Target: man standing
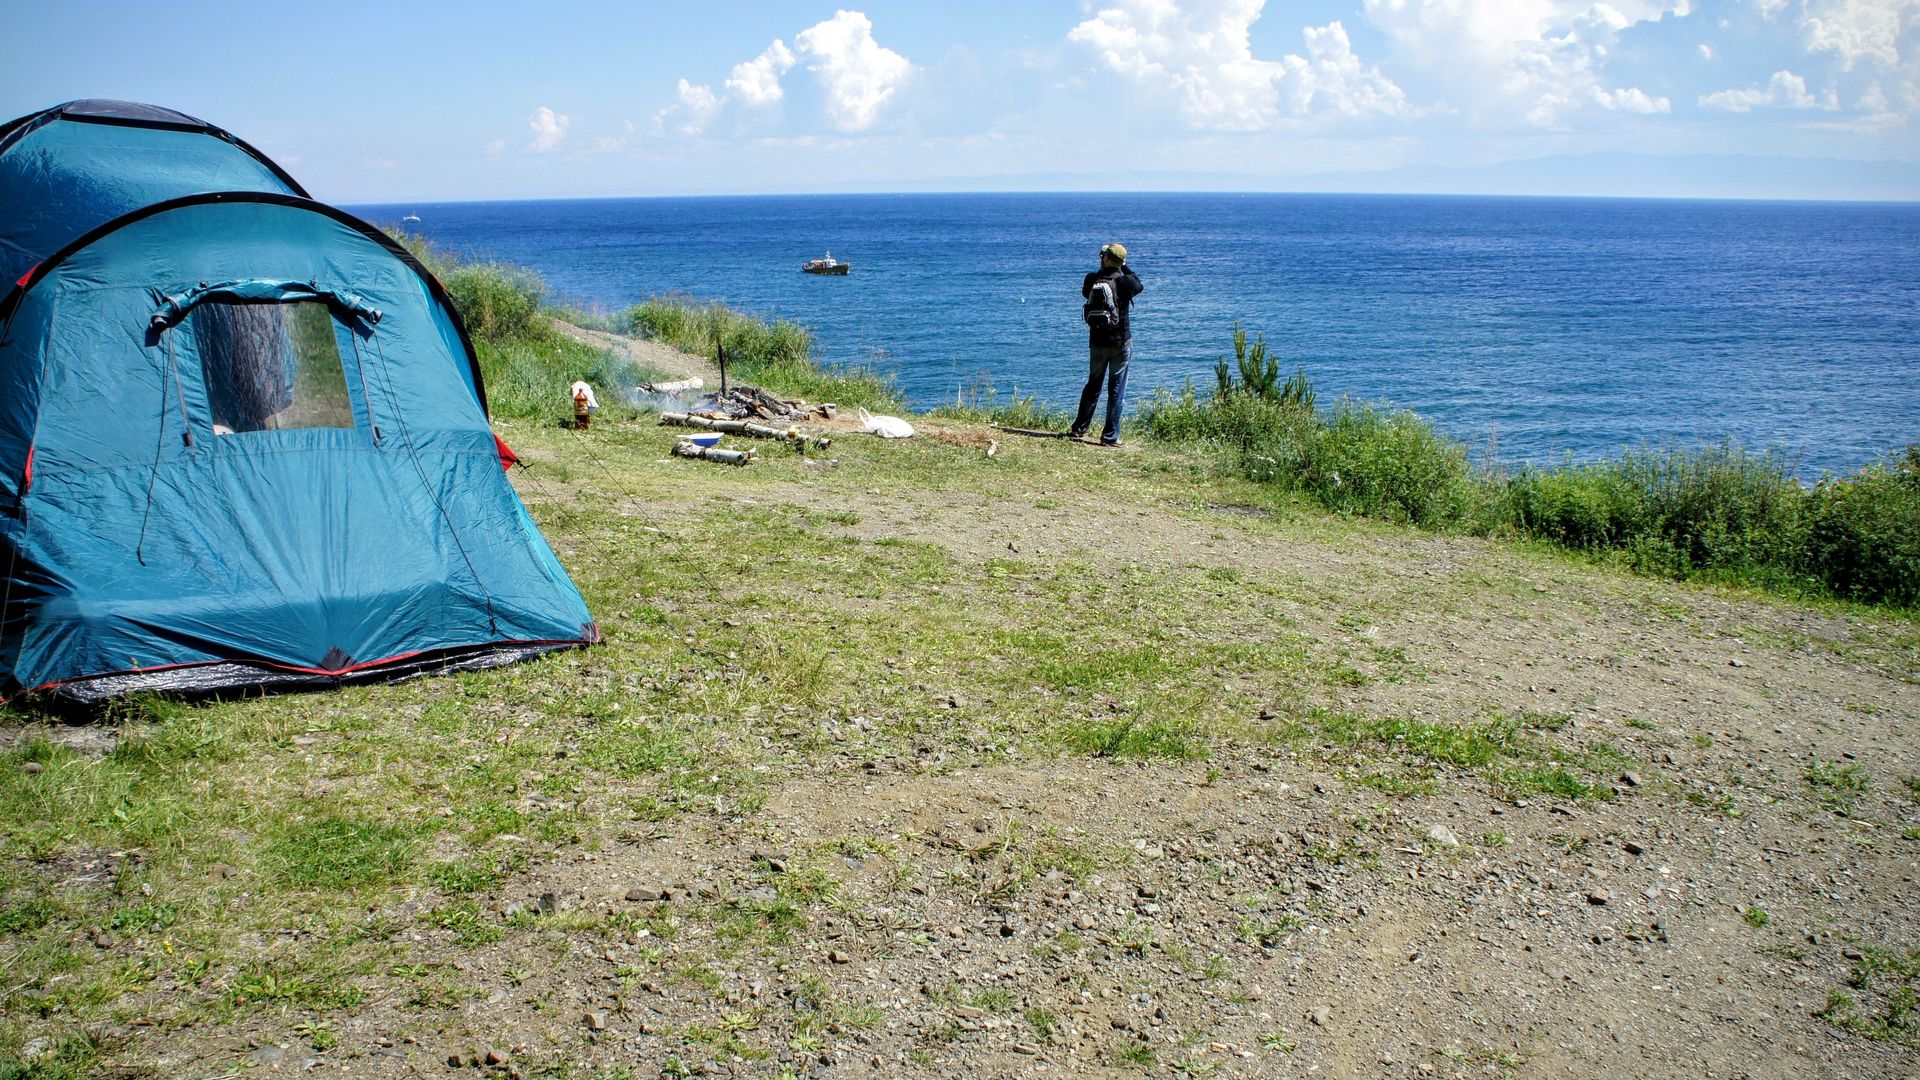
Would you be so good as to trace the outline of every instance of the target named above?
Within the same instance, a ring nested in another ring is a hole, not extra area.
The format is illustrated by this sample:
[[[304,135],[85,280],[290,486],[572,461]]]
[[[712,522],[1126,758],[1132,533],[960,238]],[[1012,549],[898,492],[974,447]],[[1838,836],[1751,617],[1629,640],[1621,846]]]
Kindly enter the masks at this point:
[[[1083,282],[1084,316],[1089,328],[1089,376],[1082,393],[1076,417],[1068,436],[1074,439],[1083,438],[1088,431],[1104,383],[1107,393],[1107,405],[1100,443],[1104,446],[1120,446],[1119,434],[1130,353],[1129,309],[1132,299],[1142,291],[1141,281],[1126,264],[1127,249],[1119,243],[1108,243],[1099,250],[1100,269],[1087,274]]]

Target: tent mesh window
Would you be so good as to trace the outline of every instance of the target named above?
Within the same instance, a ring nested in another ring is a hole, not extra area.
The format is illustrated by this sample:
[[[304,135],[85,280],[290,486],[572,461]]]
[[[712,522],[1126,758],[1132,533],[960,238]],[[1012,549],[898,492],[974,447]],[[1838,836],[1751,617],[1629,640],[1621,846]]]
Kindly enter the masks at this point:
[[[323,301],[275,304],[202,303],[188,316],[203,370],[215,433],[222,434],[303,428],[352,428],[354,417],[334,319]]]

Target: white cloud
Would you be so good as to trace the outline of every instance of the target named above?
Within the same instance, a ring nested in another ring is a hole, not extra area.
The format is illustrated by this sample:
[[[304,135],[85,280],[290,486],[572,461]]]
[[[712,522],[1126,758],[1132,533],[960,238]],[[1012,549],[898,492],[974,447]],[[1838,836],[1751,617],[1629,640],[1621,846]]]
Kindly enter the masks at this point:
[[[1595,87],[1593,91],[1593,102],[1606,110],[1643,114],[1663,114],[1671,112],[1671,102],[1666,96],[1654,97],[1637,88],[1625,88],[1611,91]]]
[[[1738,113],[1746,113],[1758,108],[1810,109],[1838,109],[1838,99],[1830,93],[1826,99],[1818,99],[1808,92],[1805,78],[1783,69],[1774,73],[1766,86],[1747,89],[1729,89],[1702,96],[1699,100],[1700,106]]]
[[[750,107],[761,108],[777,103],[784,97],[780,79],[794,66],[796,59],[793,52],[777,37],[760,56],[735,66],[725,84],[735,97]]]
[[[599,136],[594,139],[593,146],[593,153],[613,153],[624,149],[628,144],[629,139],[622,137]]]
[[[374,170],[385,170],[393,168],[397,163],[394,159],[379,157],[367,157],[361,159],[360,163],[363,168]]]
[[[874,125],[882,108],[894,97],[911,76],[914,66],[902,55],[878,44],[872,33],[872,23],[865,14],[856,11],[838,10],[833,17],[803,31],[795,37],[795,50],[820,81],[827,94],[826,107],[831,121],[843,131],[861,131]]]
[[[566,115],[557,113],[550,108],[543,106],[537,109],[528,122],[533,137],[527,148],[536,153],[552,152],[564,138],[570,120]]]
[[[1698,49],[1703,59],[1710,60],[1714,59],[1714,51],[1711,45],[1706,43],[1700,43]]]
[[[1254,57],[1250,42],[1251,25],[1260,18],[1266,0],[1118,0],[1070,30],[1068,40],[1096,52],[1103,66],[1151,92],[1165,92],[1173,100],[1183,121],[1192,127],[1225,130],[1262,130],[1287,117],[1395,114],[1406,109],[1405,93],[1376,67],[1362,65],[1341,22],[1302,29],[1306,56],[1288,54],[1277,61]]]
[[[1604,70],[1622,31],[1691,9],[1689,0],[1423,0],[1363,0],[1368,20],[1389,37],[1397,72],[1420,73],[1441,95],[1479,121],[1497,122],[1518,117],[1535,126],[1554,127],[1564,123],[1568,114],[1587,107],[1618,110],[1622,100],[1642,105],[1640,90],[1611,88]]]
[[[654,122],[655,130],[663,130],[670,125],[686,135],[699,135],[721,105],[721,101],[711,88],[702,84],[691,84],[686,78],[680,78],[677,85],[676,103],[656,114]]]
[[[507,142],[503,139],[494,139],[485,144],[484,151],[487,156],[492,157],[503,155],[507,147]]]
[[[1900,41],[1903,30],[1920,29],[1920,0],[1809,0],[1800,26],[1807,32],[1810,51],[1834,53],[1848,71],[1862,61],[1890,69],[1901,64]]]

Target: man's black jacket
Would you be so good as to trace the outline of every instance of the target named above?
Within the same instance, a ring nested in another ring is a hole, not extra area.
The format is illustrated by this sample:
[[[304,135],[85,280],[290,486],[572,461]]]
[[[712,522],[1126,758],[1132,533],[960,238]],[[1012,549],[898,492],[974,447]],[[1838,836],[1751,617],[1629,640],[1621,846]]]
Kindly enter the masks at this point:
[[[1125,264],[1117,268],[1104,268],[1086,275],[1083,284],[1083,298],[1089,296],[1095,282],[1103,279],[1112,281],[1119,314],[1118,326],[1110,328],[1089,328],[1089,346],[1113,347],[1124,344],[1130,340],[1129,312],[1131,300],[1143,291],[1142,282]]]

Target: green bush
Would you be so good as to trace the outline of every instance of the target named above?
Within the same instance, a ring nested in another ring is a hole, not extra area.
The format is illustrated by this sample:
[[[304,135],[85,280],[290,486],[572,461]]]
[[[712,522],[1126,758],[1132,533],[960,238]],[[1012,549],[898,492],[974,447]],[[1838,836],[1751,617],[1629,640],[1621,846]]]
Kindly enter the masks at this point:
[[[615,415],[633,411],[626,403],[626,390],[657,376],[624,356],[574,340],[556,330],[543,302],[547,294],[545,283],[532,271],[502,263],[468,263],[414,235],[394,232],[394,237],[440,280],[472,339],[487,391],[489,409],[492,415],[565,421],[573,414],[566,387],[582,378],[594,386],[605,412]]]
[[[1809,495],[1802,568],[1833,594],[1858,601],[1913,607],[1920,606],[1920,444],[1909,445],[1903,458],[1892,465],[1869,465],[1851,478],[1823,480]]]
[[[539,315],[545,292],[544,283],[533,272],[506,265],[489,263],[457,266],[441,280],[455,308],[460,312],[469,334],[477,340],[498,341],[534,334],[546,326]]]
[[[1158,391],[1141,411],[1139,426],[1155,440],[1213,445],[1235,469],[1254,479],[1306,495],[1332,510],[1435,528],[1538,538],[1661,576],[1732,581],[1794,593],[1818,593],[1861,602],[1920,607],[1920,443],[1907,449],[1903,458],[1807,488],[1794,477],[1790,461],[1778,453],[1753,453],[1730,444],[1696,450],[1632,451],[1607,462],[1521,470],[1510,478],[1470,468],[1465,447],[1414,414],[1341,401],[1330,410],[1315,411],[1312,385],[1302,372],[1281,383],[1277,358],[1236,326],[1234,367],[1223,356],[1216,368],[1218,389],[1203,399],[1190,384],[1177,393]]]
[[[1386,411],[1342,399],[1308,442],[1300,486],[1331,509],[1434,528],[1456,527],[1465,522],[1474,500],[1465,445],[1438,433],[1429,422],[1408,411]]]
[[[1677,577],[1701,575],[1747,580],[1775,579],[1780,585],[1793,575],[1802,538],[1806,491],[1793,476],[1786,459],[1777,454],[1753,454],[1730,445],[1697,450],[1633,451],[1611,461],[1547,471],[1524,470],[1509,481],[1505,495],[1512,527],[1520,532],[1588,552],[1622,551],[1637,569]]]

